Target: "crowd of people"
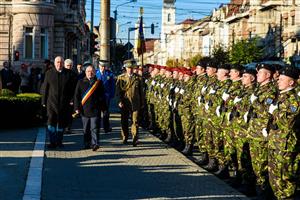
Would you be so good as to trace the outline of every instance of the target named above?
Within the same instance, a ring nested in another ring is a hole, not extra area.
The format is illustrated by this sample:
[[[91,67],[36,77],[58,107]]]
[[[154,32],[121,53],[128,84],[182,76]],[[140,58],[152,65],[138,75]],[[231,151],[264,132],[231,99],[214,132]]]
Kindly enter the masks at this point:
[[[96,69],[91,63],[77,66],[76,71],[72,70],[73,61],[69,59],[65,60],[61,57],[55,57],[54,66],[48,69],[41,78],[43,83],[41,87],[42,103],[47,109],[48,120],[47,125],[50,141],[48,148],[56,148],[63,147],[63,133],[70,130],[73,117],[80,115],[83,123],[84,137],[84,148],[91,149],[96,152],[99,148],[99,135],[101,124],[101,115],[103,115],[103,128],[105,132],[112,132],[109,122],[109,107],[111,99],[115,97],[121,112],[121,139],[124,144],[128,144],[129,132],[129,118],[131,122],[132,145],[137,147],[139,126],[147,129],[158,135],[164,141],[189,156],[197,149],[200,153],[200,157],[195,161],[221,178],[232,177],[239,186],[247,192],[254,191],[260,199],[293,199],[299,182],[300,144],[300,123],[299,119],[300,101],[299,72],[297,68],[288,65],[283,67],[276,65],[261,63],[254,68],[245,68],[241,65],[217,64],[213,60],[199,63],[196,67],[191,68],[175,67],[169,67],[154,65],[138,66],[134,60],[128,60],[124,62],[124,72],[116,78],[109,68],[109,62],[102,59]],[[9,86],[14,84],[7,80],[8,75],[2,75],[2,84]],[[28,81],[24,80],[20,82],[22,91],[28,91]],[[21,77],[29,77],[28,71],[22,68]]]
[[[282,67],[269,64],[260,63],[253,69],[237,65],[224,64],[218,65],[213,61],[200,63],[192,69],[180,68],[172,68],[155,65],[149,65],[148,72],[144,77],[147,109],[143,109],[149,117],[142,119],[150,122],[149,128],[155,133],[160,133],[160,138],[181,151],[186,155],[191,155],[196,148],[200,151],[200,156],[195,162],[222,178],[232,177],[245,193],[255,192],[260,199],[293,199],[299,182],[300,142],[300,123],[299,119],[300,103],[300,88],[297,83],[299,79],[299,72],[297,68],[289,66]]]
[[[51,68],[52,64],[51,64],[50,60],[46,60],[45,59],[44,64],[42,67],[38,67],[38,66],[32,63],[28,64],[22,63],[20,67],[19,68],[15,67],[11,67],[7,61],[3,62],[3,68],[0,73],[1,85],[1,89],[8,89],[15,93],[39,93],[41,85],[43,82],[46,71],[47,71]]]

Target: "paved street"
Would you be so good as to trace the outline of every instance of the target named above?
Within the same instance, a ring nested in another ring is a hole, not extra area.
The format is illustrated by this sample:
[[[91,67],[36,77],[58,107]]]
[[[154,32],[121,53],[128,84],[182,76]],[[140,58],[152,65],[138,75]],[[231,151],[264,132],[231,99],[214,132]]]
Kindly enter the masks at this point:
[[[120,131],[118,115],[113,115],[114,126],[113,133],[105,134],[101,134],[101,145],[102,147],[100,152],[93,152],[90,150],[82,150],[82,139],[81,130],[75,129],[74,134],[65,136],[65,148],[60,150],[50,151],[46,151],[44,166],[43,178],[42,199],[123,199],[184,199],[188,198],[195,199],[246,199],[245,197],[234,190],[221,181],[200,168],[176,151],[168,147],[150,134],[142,133],[140,140],[141,144],[137,147],[120,144],[119,135]]]
[[[29,165],[37,133],[37,129],[26,129],[24,130],[13,130],[15,131],[1,130],[0,133],[0,200],[13,200],[22,199],[27,177]]]
[[[140,143],[138,147],[134,147],[130,144],[126,145],[121,144],[119,139],[120,127],[120,119],[118,114],[114,114],[111,119],[113,123],[113,132],[107,134],[101,133],[101,151],[97,152],[82,149],[82,135],[80,121],[75,122],[73,134],[65,136],[65,148],[55,150],[45,151],[42,180],[41,185],[41,199],[46,200],[54,200],[99,199],[248,199],[214,176],[199,167],[175,150],[169,147],[153,136],[145,132],[141,132]],[[25,199],[24,193],[28,171],[31,156],[38,130],[36,129],[26,129],[28,130],[6,131],[0,131],[0,151],[1,155],[0,164],[0,199],[10,200]],[[34,184],[27,180],[29,186]],[[28,199],[35,199],[35,195]],[[34,181],[38,179],[33,178]]]

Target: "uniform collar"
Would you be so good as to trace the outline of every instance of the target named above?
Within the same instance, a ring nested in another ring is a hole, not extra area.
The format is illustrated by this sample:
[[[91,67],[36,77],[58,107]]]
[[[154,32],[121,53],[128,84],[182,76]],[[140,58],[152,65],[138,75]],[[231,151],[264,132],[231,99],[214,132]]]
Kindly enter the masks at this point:
[[[290,88],[280,91],[280,94],[282,94],[290,91],[294,89],[294,87],[290,87]]]

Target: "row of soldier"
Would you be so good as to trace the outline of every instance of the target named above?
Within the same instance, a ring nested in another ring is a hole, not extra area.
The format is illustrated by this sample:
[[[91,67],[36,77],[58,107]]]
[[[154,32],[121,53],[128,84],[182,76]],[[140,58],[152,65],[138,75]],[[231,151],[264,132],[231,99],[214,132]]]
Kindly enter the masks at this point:
[[[243,68],[242,66],[225,64],[218,66],[212,63],[199,63],[194,69],[178,68],[172,68],[154,65],[148,65],[149,73],[144,73],[146,105],[140,114],[143,118],[139,123],[150,122],[149,128],[155,133],[159,133],[161,138],[171,145],[179,149],[186,155],[191,155],[195,145],[201,154],[196,162],[220,177],[234,176],[236,183],[242,185],[247,192],[253,187],[260,199],[293,199],[296,190],[299,170],[300,153],[299,138],[299,89],[297,82],[299,77],[297,69],[289,66],[280,70],[271,64],[258,64],[256,69]]]

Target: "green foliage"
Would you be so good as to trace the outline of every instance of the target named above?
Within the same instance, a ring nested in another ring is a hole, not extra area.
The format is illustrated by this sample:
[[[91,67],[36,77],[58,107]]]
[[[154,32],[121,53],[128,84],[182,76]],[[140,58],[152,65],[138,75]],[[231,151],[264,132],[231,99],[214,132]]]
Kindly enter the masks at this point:
[[[5,128],[25,126],[31,126],[36,124],[41,121],[43,114],[42,115],[41,99],[41,95],[33,93],[26,93],[24,94],[19,94],[16,96],[0,96],[0,108],[1,112],[0,119],[1,123],[0,126],[1,128],[5,127]]]
[[[0,91],[0,98],[1,96],[6,97],[12,97],[16,96],[14,92],[8,89],[3,89],[1,90]]]
[[[233,64],[245,64],[250,63],[257,60],[261,59],[263,52],[262,48],[258,47],[258,38],[255,38],[251,40],[241,40],[235,43],[232,47],[230,51],[230,62]]]
[[[202,58],[201,54],[198,54],[196,55],[190,59],[189,60],[189,67],[193,67],[197,65],[201,59]]]
[[[212,58],[214,59],[215,63],[215,64],[219,65],[221,64],[228,63],[229,61],[229,53],[223,46],[219,45],[215,47],[214,48],[212,52]]]

